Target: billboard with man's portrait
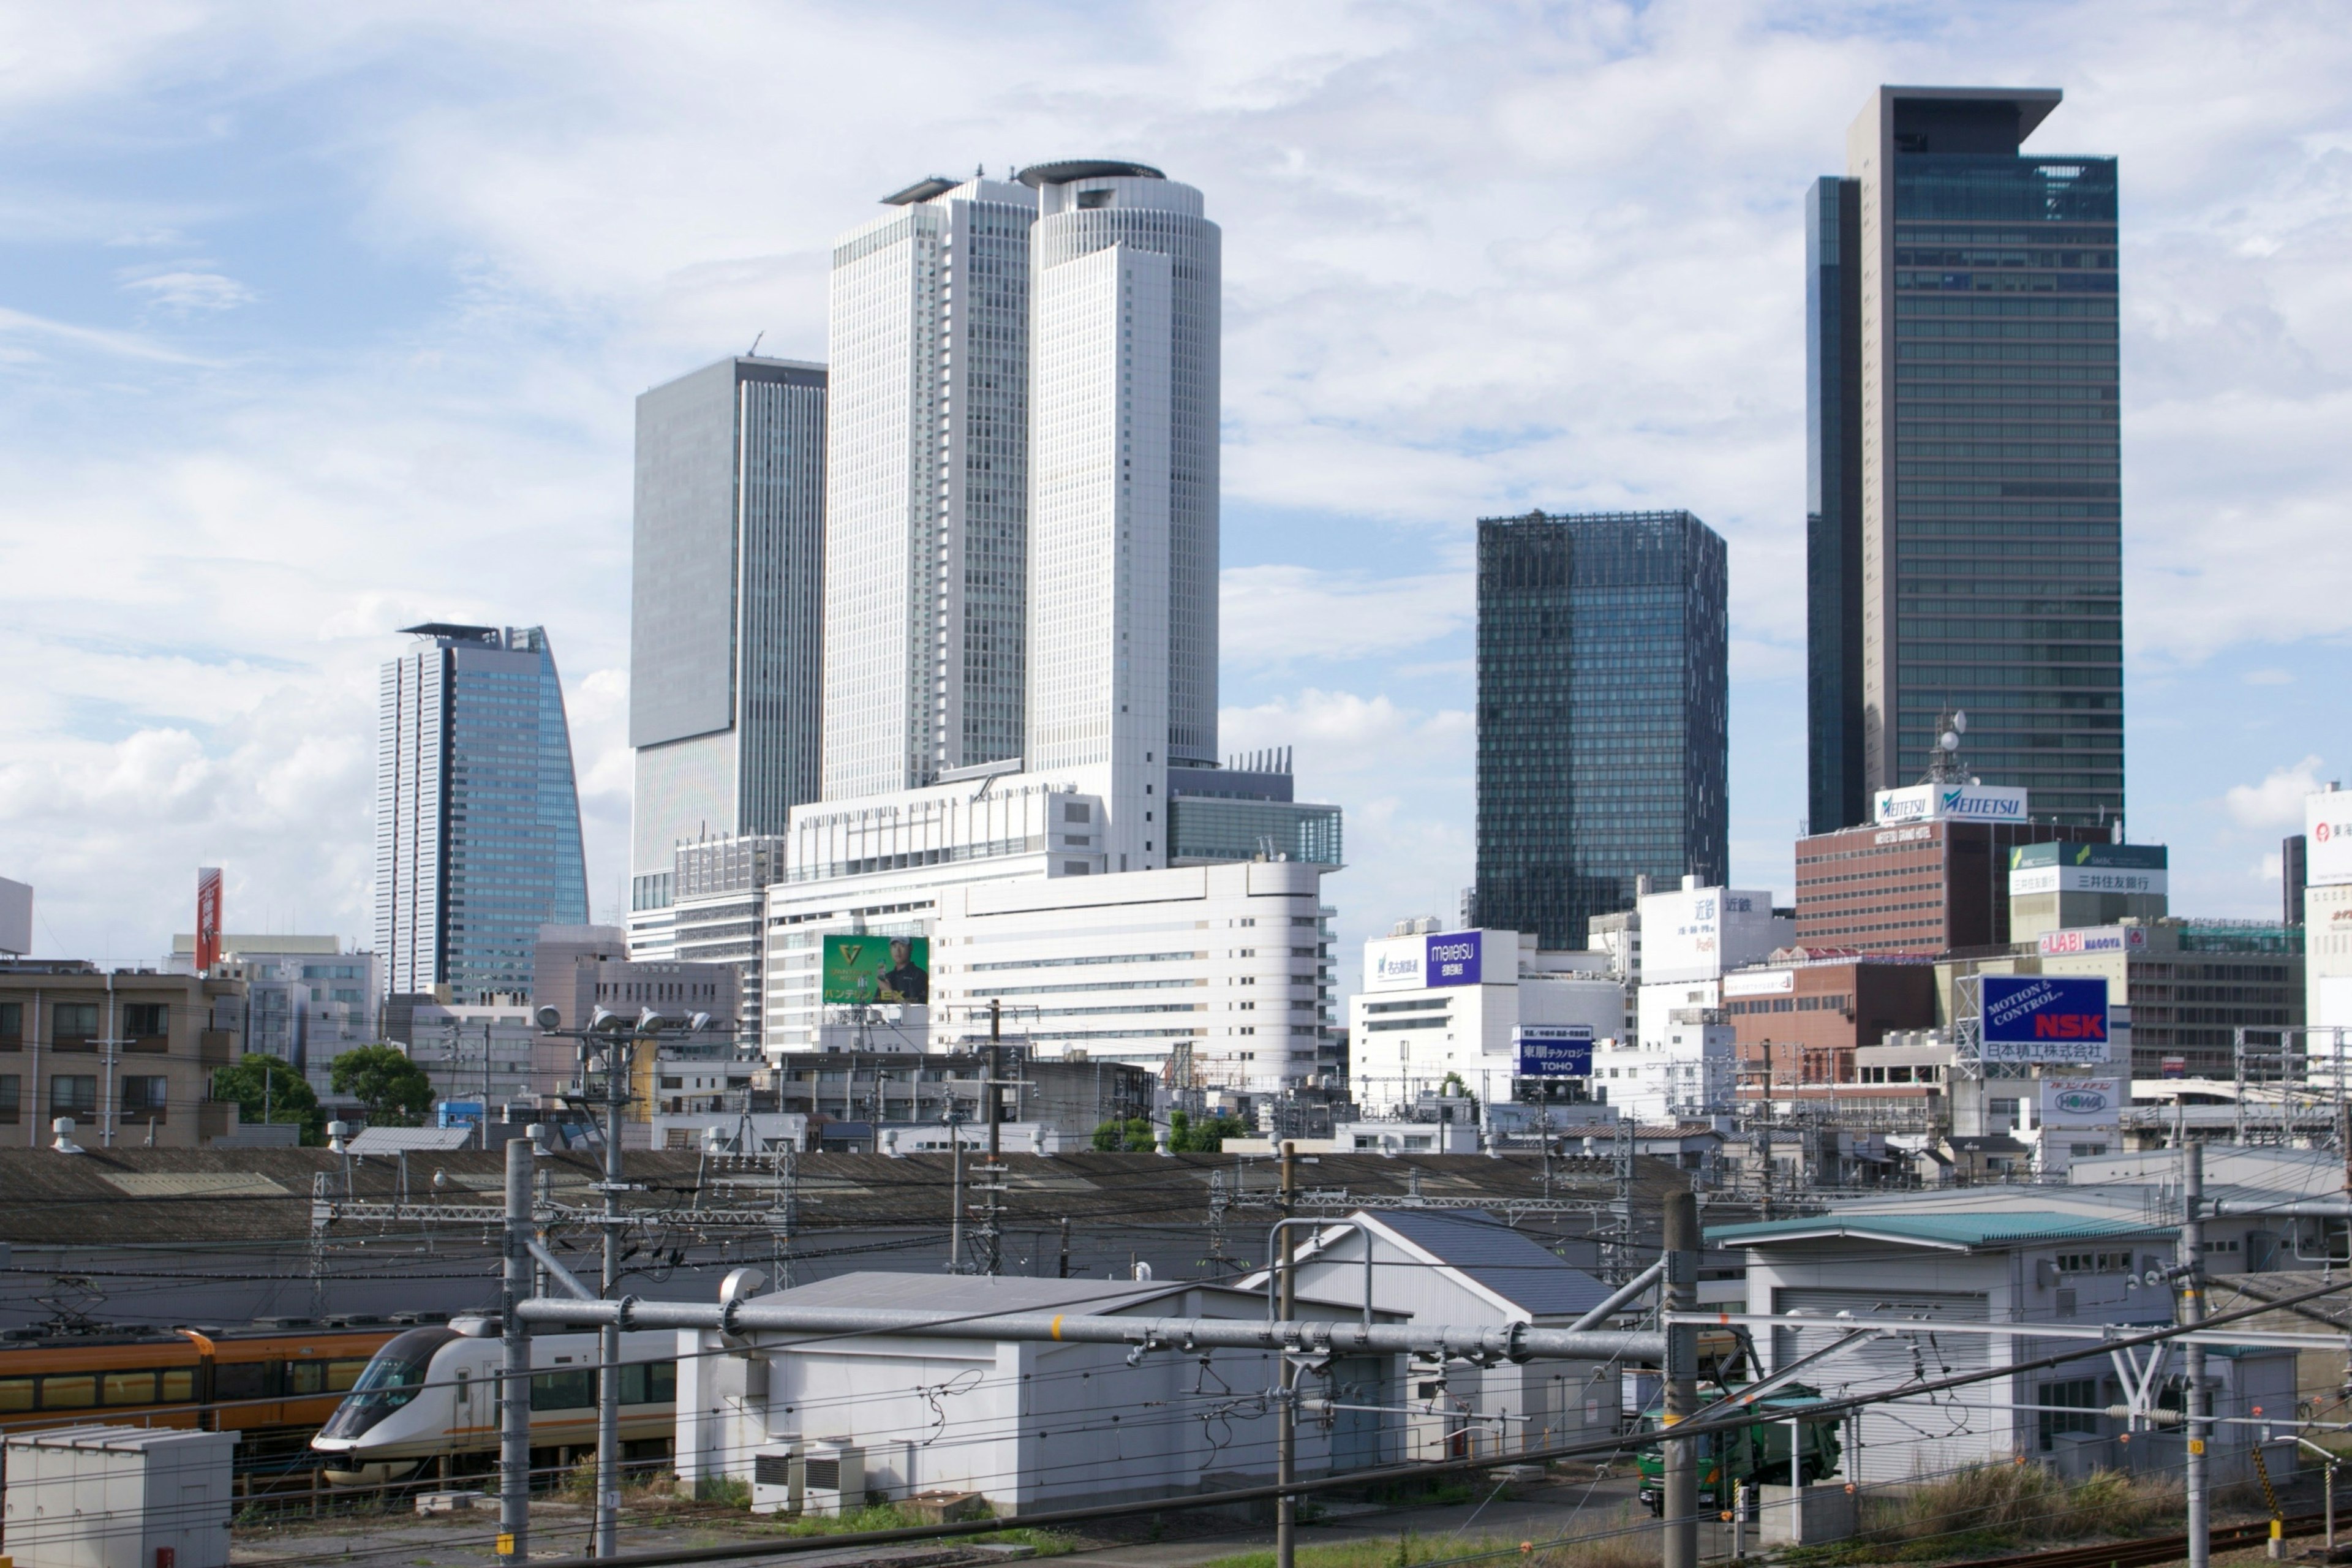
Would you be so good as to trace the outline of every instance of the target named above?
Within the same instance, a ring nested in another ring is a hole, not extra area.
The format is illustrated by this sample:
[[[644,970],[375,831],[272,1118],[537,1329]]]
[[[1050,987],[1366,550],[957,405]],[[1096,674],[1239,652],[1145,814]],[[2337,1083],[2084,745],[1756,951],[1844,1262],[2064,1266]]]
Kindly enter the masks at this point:
[[[826,1005],[928,1005],[929,982],[928,939],[921,937],[870,935],[828,935],[824,938],[822,978],[823,1000]]]

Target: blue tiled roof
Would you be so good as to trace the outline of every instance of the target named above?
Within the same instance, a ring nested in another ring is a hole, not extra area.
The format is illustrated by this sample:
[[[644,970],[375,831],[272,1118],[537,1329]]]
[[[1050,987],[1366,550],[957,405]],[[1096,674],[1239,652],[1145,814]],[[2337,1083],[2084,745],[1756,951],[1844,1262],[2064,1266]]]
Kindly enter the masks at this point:
[[[1535,1317],[1578,1316],[1606,1300],[1612,1289],[1601,1281],[1552,1254],[1526,1235],[1507,1226],[1482,1211],[1368,1210],[1371,1216],[1406,1240]]]

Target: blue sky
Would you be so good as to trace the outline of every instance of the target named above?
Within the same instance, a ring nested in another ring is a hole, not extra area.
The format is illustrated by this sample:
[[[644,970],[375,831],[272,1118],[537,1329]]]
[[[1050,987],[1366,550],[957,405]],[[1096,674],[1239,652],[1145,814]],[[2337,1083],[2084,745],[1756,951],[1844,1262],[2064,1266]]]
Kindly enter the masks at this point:
[[[41,952],[147,963],[186,924],[195,865],[226,865],[233,929],[368,931],[375,665],[424,617],[547,624],[569,687],[597,914],[609,914],[624,871],[630,400],[647,385],[745,347],[821,359],[827,244],[914,176],[1081,154],[1141,157],[1201,187],[1225,232],[1224,745],[1295,745],[1304,792],[1348,806],[1350,868],[1327,885],[1349,943],[1406,914],[1451,911],[1470,864],[1471,521],[1507,510],[1687,506],[1731,542],[1734,879],[1787,895],[1802,794],[1802,191],[1842,165],[1844,128],[1879,81],[2058,85],[2068,98],[2030,146],[2121,158],[2128,760],[2133,836],[2172,844],[2176,910],[2254,916],[2276,908],[2273,857],[2305,781],[2351,774],[2352,575],[2343,541],[2352,450],[2352,38],[2326,5],[1587,5],[1336,3],[991,6],[245,5],[154,2],[0,13],[0,873],[37,884]]]

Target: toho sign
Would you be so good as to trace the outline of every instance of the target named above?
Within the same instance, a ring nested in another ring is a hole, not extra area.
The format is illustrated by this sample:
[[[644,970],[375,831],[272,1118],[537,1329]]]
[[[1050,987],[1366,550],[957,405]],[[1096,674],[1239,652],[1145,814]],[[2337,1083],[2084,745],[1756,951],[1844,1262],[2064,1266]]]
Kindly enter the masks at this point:
[[[1517,1061],[1517,1076],[1524,1078],[1587,1078],[1591,1077],[1594,1030],[1589,1026],[1519,1026],[1512,1031]]]
[[[1986,974],[1980,978],[1980,1055],[1987,1060],[2067,1063],[2102,1062],[2108,1059],[2107,991],[2105,978]]]
[[[1971,784],[1929,784],[1877,792],[1874,797],[1874,821],[1880,826],[1906,822],[1937,820],[1968,820],[2021,824],[2028,821],[2027,791]]]

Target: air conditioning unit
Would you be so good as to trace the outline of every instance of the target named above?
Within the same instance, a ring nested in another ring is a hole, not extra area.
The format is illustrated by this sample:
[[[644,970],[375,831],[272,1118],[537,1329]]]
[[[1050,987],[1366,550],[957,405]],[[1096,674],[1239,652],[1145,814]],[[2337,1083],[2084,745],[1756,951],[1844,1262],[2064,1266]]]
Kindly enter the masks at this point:
[[[802,1502],[803,1514],[837,1517],[864,1507],[866,1500],[865,1455],[862,1447],[834,1441],[818,1440],[807,1443],[802,1463],[803,1476]]]
[[[754,1447],[751,1509],[755,1514],[801,1510],[803,1494],[803,1464],[801,1446],[796,1443],[773,1443]]]

